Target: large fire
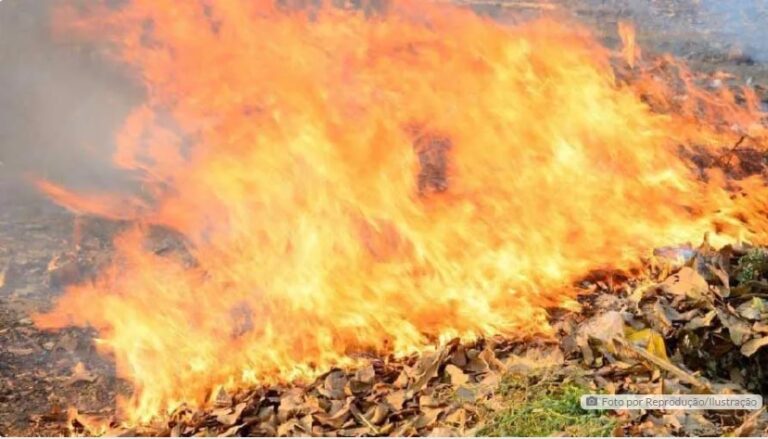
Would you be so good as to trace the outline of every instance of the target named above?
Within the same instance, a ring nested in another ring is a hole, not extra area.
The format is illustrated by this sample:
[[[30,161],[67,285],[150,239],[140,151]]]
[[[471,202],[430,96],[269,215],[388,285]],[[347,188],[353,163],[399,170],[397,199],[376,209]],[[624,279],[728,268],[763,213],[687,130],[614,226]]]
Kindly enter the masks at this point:
[[[126,418],[139,422],[167,412],[181,402],[203,405],[215,387],[309,377],[332,365],[351,364],[349,353],[367,351],[400,353],[426,348],[437,340],[497,333],[515,337],[549,333],[546,308],[576,306],[569,284],[596,268],[628,268],[657,246],[700,240],[709,231],[712,241],[761,240],[768,227],[754,209],[767,199],[760,180],[729,181],[714,169],[703,176],[681,153],[680,145],[694,145],[714,154],[746,134],[754,145],[762,134],[752,97],[739,107],[731,94],[688,90],[686,103],[672,102],[670,85],[637,71],[639,53],[633,44],[620,62],[582,29],[545,20],[507,28],[457,7],[391,1],[383,11],[348,11],[331,7],[289,8],[258,0],[131,0],[118,7],[59,13],[70,29],[109,37],[119,59],[133,67],[146,86],[147,102],[130,115],[118,136],[114,163],[143,182],[140,195],[78,194],[47,181],[39,185],[59,203],[79,212],[129,220],[135,225],[115,239],[115,260],[94,281],[70,288],[51,312],[36,317],[40,326],[92,325],[100,332],[99,345],[114,354],[119,374],[135,383],[134,397],[124,405]],[[146,244],[151,225],[172,229],[185,237],[190,257],[156,255]],[[615,61],[636,77],[622,86],[610,64]],[[711,108],[720,108],[716,123],[707,117]],[[623,36],[634,35],[624,24]]]

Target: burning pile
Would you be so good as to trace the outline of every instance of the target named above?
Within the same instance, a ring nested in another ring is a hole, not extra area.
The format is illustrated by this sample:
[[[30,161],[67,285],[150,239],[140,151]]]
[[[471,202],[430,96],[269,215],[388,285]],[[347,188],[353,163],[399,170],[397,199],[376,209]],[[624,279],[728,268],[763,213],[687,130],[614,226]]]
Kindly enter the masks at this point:
[[[352,353],[368,352],[404,354],[440,341],[495,333],[513,337],[551,333],[546,309],[577,307],[570,283],[598,268],[629,268],[656,246],[699,240],[708,231],[712,242],[764,239],[767,226],[758,210],[767,195],[760,177],[728,178],[715,168],[702,169],[685,157],[717,156],[742,136],[757,145],[764,136],[751,94],[711,93],[697,89],[678,65],[637,68],[639,51],[627,48],[624,86],[611,69],[612,56],[583,30],[543,20],[508,29],[455,7],[395,2],[372,16],[331,8],[291,10],[265,2],[238,0],[206,1],[132,0],[116,8],[94,8],[84,13],[61,9],[58,19],[73,33],[108,35],[116,56],[132,67],[147,89],[147,102],[131,114],[118,136],[114,162],[142,184],[139,194],[75,193],[46,181],[39,185],[59,203],[75,211],[129,221],[135,225],[115,239],[115,260],[94,281],[70,288],[51,312],[35,318],[46,329],[89,324],[100,331],[99,345],[115,355],[119,373],[134,382],[135,394],[124,406],[127,419],[144,422],[185,402],[194,406],[209,402],[214,389],[316,376],[331,366],[353,364]],[[145,245],[152,226],[168,228],[184,237],[185,254],[158,255]],[[660,69],[675,70],[675,82],[658,80]]]

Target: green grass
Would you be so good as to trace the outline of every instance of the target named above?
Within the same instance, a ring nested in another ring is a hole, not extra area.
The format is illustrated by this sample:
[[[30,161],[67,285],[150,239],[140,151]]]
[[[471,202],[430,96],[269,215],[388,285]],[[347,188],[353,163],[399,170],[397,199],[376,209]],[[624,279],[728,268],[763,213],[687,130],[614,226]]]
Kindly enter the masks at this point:
[[[599,411],[587,411],[580,408],[579,401],[582,394],[592,392],[574,383],[559,383],[543,379],[531,385],[529,377],[509,376],[504,379],[499,389],[506,408],[493,414],[486,420],[486,425],[477,432],[481,436],[548,436],[552,435],[567,436],[610,436],[617,422],[606,413]]]

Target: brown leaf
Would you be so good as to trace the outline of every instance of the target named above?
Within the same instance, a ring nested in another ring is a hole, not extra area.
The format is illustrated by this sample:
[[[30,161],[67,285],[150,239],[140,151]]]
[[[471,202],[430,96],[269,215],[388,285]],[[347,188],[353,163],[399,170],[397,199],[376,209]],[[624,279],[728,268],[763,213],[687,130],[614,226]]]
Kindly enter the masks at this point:
[[[345,405],[333,413],[324,413],[322,412],[314,414],[315,419],[320,423],[336,429],[342,428],[350,415],[350,409],[351,401],[355,398],[348,398],[345,403]]]
[[[644,349],[637,347],[632,343],[616,337],[615,342],[625,349],[647,361],[674,375],[681,380],[699,389],[711,392],[711,388],[707,382],[680,368],[670,362],[649,353]]]
[[[72,375],[66,382],[67,385],[69,385],[80,382],[85,382],[92,383],[99,377],[95,374],[90,373],[82,362],[78,362],[72,370]]]
[[[470,349],[466,353],[468,360],[465,370],[475,373],[480,373],[487,372],[490,368],[487,362],[480,356],[480,352],[474,349]]]
[[[286,421],[278,426],[277,431],[277,436],[296,436],[292,433],[299,427],[299,423],[297,419],[293,418]]]
[[[577,331],[577,339],[585,339],[589,337],[605,342],[610,342],[615,337],[623,334],[624,326],[624,320],[622,314],[617,311],[610,311],[589,319],[580,326]]]
[[[497,358],[495,354],[491,349],[487,347],[479,354],[479,358],[480,358],[488,364],[490,368],[498,372],[502,372],[506,369],[505,365]]]
[[[389,409],[387,404],[383,403],[378,403],[375,407],[369,418],[372,423],[376,425],[379,425],[386,420],[387,416],[389,413]]]
[[[445,355],[446,350],[443,346],[438,352],[424,355],[417,366],[417,373],[416,378],[409,388],[413,392],[417,392],[424,388],[432,378],[433,378],[437,375],[438,369]]]
[[[765,302],[761,299],[757,297],[753,297],[752,300],[743,303],[737,307],[737,311],[743,318],[754,321],[760,320],[763,313],[765,312],[766,308]]]
[[[708,285],[705,279],[693,269],[689,267],[683,267],[681,270],[669,277],[663,282],[659,286],[664,292],[675,295],[682,295],[694,299],[700,299],[708,290]]]
[[[374,435],[378,435],[378,430],[376,426],[363,414],[359,410],[355,404],[350,404],[350,411],[356,420],[361,424],[368,428]]]
[[[464,428],[466,424],[467,416],[466,411],[462,408],[458,408],[446,416],[444,420],[445,422],[456,426],[460,428]]]
[[[243,424],[239,424],[241,425],[236,425],[229,428],[225,431],[218,436],[225,437],[233,437],[238,436],[239,431],[243,426]]]
[[[347,384],[347,377],[341,370],[334,370],[326,376],[322,387],[318,388],[318,392],[330,399],[341,399],[345,397],[345,388]]]
[[[363,368],[357,370],[355,374],[355,379],[361,383],[370,384],[374,381],[375,375],[375,371],[373,365],[369,365]]]
[[[721,323],[728,329],[731,340],[735,345],[740,346],[749,338],[752,333],[750,324],[740,318],[719,309],[716,312]]]
[[[717,314],[715,310],[712,310],[703,316],[696,317],[690,320],[684,327],[686,329],[691,331],[697,329],[711,326],[714,318]]]
[[[752,328],[754,330],[752,331],[763,333],[768,333],[768,324],[760,322],[755,322]]]
[[[410,436],[414,436],[416,432],[413,426],[415,420],[409,419],[400,424],[392,433],[391,436],[399,437]]]
[[[469,381],[469,377],[459,368],[451,364],[450,364],[445,367],[445,372],[449,375],[451,384],[453,387],[457,387],[467,383]]]
[[[242,413],[246,406],[246,403],[240,403],[235,406],[233,410],[225,410],[232,413],[221,413],[216,415],[217,422],[223,425],[227,426],[231,426],[235,424],[239,419]]]
[[[397,411],[401,410],[406,399],[406,392],[403,390],[399,390],[388,394],[385,398],[386,402],[391,406],[393,410]]]
[[[421,408],[422,414],[415,419],[414,423],[414,427],[418,429],[428,427],[434,425],[437,420],[438,416],[444,411],[444,408]]]
[[[224,388],[220,387],[217,392],[214,401],[214,405],[217,407],[224,407],[228,408],[232,403],[232,398]]]
[[[732,432],[728,436],[738,437],[757,436],[753,433],[755,433],[758,427],[759,420],[765,412],[765,407],[763,407],[758,410],[756,410],[745,418],[741,425]]]
[[[484,377],[478,384],[476,388],[478,396],[486,396],[494,393],[498,388],[500,384],[501,380],[501,375],[496,373],[487,373]]]
[[[447,427],[437,427],[429,433],[428,437],[457,437],[461,435],[454,429]]]
[[[393,386],[396,388],[405,388],[409,383],[409,377],[407,373],[406,373],[404,369],[398,376],[398,378],[393,382]]]
[[[338,430],[338,436],[347,437],[358,437],[367,435],[371,430],[367,427],[358,427],[356,428],[349,428]]]
[[[298,422],[299,426],[304,432],[309,433],[312,431],[313,419],[312,415],[308,414],[298,419]]]
[[[451,355],[450,362],[454,365],[458,367],[463,369],[467,364],[467,359],[464,346],[459,344],[454,350]]]
[[[432,396],[430,395],[424,395],[419,398],[419,406],[422,407],[438,407],[444,405],[443,403]]]
[[[280,404],[278,408],[278,419],[282,422],[284,422],[304,405],[304,391],[300,388],[294,388],[285,392],[280,399]]]
[[[768,346],[768,335],[760,338],[756,338],[748,341],[742,345],[741,350],[742,355],[749,357],[763,347]]]
[[[506,369],[521,373],[526,373],[531,370],[553,367],[562,365],[565,361],[565,357],[562,350],[557,346],[552,348],[533,348],[526,350],[524,354],[520,355],[511,355],[506,361]]]
[[[478,392],[476,388],[477,387],[465,385],[456,389],[455,395],[458,400],[464,402],[468,402],[470,403],[476,401],[478,397]]]

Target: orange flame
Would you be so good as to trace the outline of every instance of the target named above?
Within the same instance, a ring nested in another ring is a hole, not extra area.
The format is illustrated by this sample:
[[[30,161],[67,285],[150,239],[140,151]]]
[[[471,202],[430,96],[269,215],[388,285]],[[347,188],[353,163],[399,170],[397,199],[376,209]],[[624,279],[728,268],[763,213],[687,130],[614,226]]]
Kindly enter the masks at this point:
[[[181,403],[204,404],[212,388],[310,376],[333,364],[350,364],[349,353],[362,350],[401,352],[424,348],[437,339],[499,333],[514,336],[550,333],[546,308],[576,306],[568,285],[594,268],[630,266],[657,245],[693,241],[712,231],[714,240],[763,239],[766,224],[749,209],[762,208],[766,197],[760,181],[753,179],[728,184],[751,188],[749,199],[725,190],[725,176],[713,170],[703,180],[679,154],[679,144],[696,144],[714,151],[734,138],[684,113],[655,114],[633,88],[616,85],[607,53],[584,31],[546,20],[508,29],[455,7],[393,2],[386,13],[370,16],[325,7],[306,12],[286,11],[267,2],[236,0],[199,1],[133,0],[114,10],[105,9],[77,24],[83,31],[112,35],[120,58],[134,68],[147,85],[147,103],[135,111],[118,136],[115,164],[144,179],[144,198],[80,195],[43,181],[40,187],[65,207],[109,217],[136,220],[137,226],[117,237],[115,261],[95,281],[70,288],[51,312],[35,319],[44,328],[91,324],[100,331],[101,345],[114,352],[119,373],[135,383],[135,396],[126,406],[128,418],[142,422]],[[174,229],[187,240],[189,256],[158,256],[146,246],[148,223]],[[760,116],[743,110],[751,124]]]
[[[640,48],[636,45],[636,34],[634,25],[631,23],[623,21],[618,21],[618,32],[622,42],[622,56],[631,68],[635,66],[635,61],[640,58],[641,54]]]

